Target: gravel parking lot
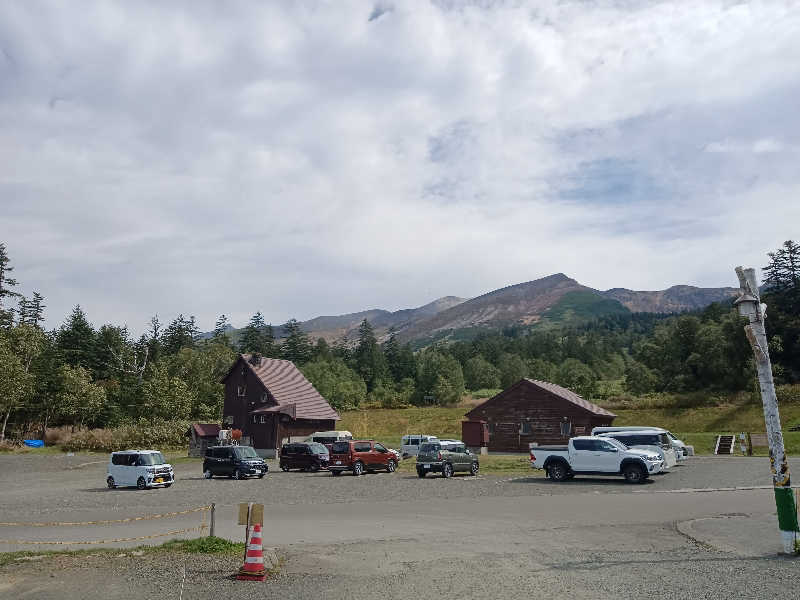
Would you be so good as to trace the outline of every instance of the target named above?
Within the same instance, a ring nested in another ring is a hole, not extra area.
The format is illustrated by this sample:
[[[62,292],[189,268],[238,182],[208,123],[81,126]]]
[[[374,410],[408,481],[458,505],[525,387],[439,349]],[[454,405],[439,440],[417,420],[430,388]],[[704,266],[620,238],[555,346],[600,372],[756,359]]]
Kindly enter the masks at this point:
[[[0,568],[0,598],[178,598],[178,586],[186,568],[185,597],[298,598],[408,597],[525,598],[549,596],[577,598],[638,598],[669,594],[676,597],[711,598],[725,594],[748,598],[794,598],[797,591],[783,586],[796,572],[797,562],[777,557],[778,531],[765,531],[765,541],[725,551],[685,536],[675,524],[685,520],[714,517],[763,518],[775,510],[770,489],[720,492],[711,489],[770,485],[768,461],[763,458],[697,457],[642,486],[626,485],[621,478],[581,478],[557,484],[535,475],[423,478],[402,473],[333,478],[326,473],[281,473],[274,464],[264,480],[201,479],[199,461],[176,460],[177,483],[169,489],[145,491],[105,489],[105,459],[82,456],[1,455],[2,521],[76,520],[123,517],[188,508],[214,502],[220,507],[218,533],[236,540],[242,534],[233,517],[235,503],[253,500],[266,504],[265,544],[277,547],[284,561],[279,575],[265,584],[244,584],[231,580],[237,560],[196,555],[120,557],[58,558],[44,571],[59,578],[58,588],[42,576],[41,562],[22,562]],[[65,535],[97,535],[96,531],[69,528],[68,534],[2,527],[0,536]],[[147,521],[113,531],[155,532],[162,523]],[[689,489],[710,490],[705,492],[669,493]],[[791,464],[798,473],[800,461]]]

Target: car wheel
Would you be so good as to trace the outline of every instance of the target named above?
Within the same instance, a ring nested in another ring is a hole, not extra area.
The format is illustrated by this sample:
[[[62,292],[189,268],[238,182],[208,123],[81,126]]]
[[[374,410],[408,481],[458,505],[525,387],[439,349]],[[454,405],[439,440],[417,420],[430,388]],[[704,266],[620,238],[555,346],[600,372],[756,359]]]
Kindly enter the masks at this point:
[[[473,462],[470,468],[470,471],[473,476],[477,476],[479,471],[479,463],[477,462]]]
[[[265,474],[266,473],[262,473],[258,475],[259,480],[260,479],[264,479],[263,478]]]
[[[107,486],[109,489],[113,489],[116,487],[115,482],[113,477],[109,476],[107,479]]]
[[[337,470],[332,470],[330,471],[332,476],[339,476],[341,473],[341,471]]]
[[[563,481],[568,478],[569,473],[567,468],[565,464],[559,461],[548,466],[548,474],[551,479],[558,482]]]
[[[281,466],[282,471],[287,472],[291,471],[290,470],[290,468],[288,466],[284,465]]]
[[[235,469],[233,476],[236,480],[240,480],[244,478],[244,476],[241,471],[237,469],[236,471]]]
[[[647,476],[646,472],[644,471],[643,467],[636,465],[627,465],[623,470],[623,474],[626,482],[633,484],[642,483],[646,480]]]
[[[172,485],[171,483],[167,483],[162,487],[167,488],[168,488]]]
[[[387,472],[391,473],[395,472],[397,466],[395,461],[390,459],[387,464]]]
[[[213,474],[210,469],[206,469],[203,474],[203,477],[206,479],[211,479],[213,476]]]
[[[310,471],[315,473],[319,471],[320,469],[320,468],[319,464],[312,464],[309,469]]]
[[[147,487],[145,478],[144,477],[139,477],[137,481],[137,487],[139,490],[143,490]]]
[[[442,474],[444,478],[451,478],[453,475],[453,467],[449,463],[445,463],[443,466]]]
[[[426,478],[424,477],[428,474],[427,473],[426,471],[421,469],[417,469],[417,474],[419,478]]]
[[[354,463],[353,468],[353,475],[355,476],[359,476],[363,474],[364,472],[364,468],[362,463],[358,461]]]

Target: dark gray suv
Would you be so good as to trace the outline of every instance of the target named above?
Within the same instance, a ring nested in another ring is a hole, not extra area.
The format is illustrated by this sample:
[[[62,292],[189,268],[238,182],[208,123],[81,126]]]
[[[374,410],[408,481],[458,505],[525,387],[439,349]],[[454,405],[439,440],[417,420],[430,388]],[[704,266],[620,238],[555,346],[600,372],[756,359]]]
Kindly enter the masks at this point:
[[[441,441],[421,444],[417,460],[416,469],[419,477],[423,478],[430,472],[440,472],[444,478],[450,478],[457,472],[467,472],[473,475],[477,475],[479,471],[479,462],[477,457],[468,450],[463,442],[453,441]]]

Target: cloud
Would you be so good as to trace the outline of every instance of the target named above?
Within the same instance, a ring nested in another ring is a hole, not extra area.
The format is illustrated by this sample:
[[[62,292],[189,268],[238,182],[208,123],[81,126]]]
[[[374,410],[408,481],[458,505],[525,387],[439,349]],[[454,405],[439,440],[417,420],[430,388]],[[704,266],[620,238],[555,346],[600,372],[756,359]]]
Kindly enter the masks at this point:
[[[273,322],[378,307],[402,309],[448,294],[467,296],[562,270],[592,287],[662,288],[672,284],[731,285],[734,264],[762,265],[766,253],[797,233],[800,131],[795,103],[800,87],[800,11],[794,3],[440,2],[352,2],[327,4],[275,3],[85,3],[79,14],[66,5],[31,2],[0,5],[0,232],[27,293],[37,289],[47,297],[49,325],[56,326],[78,301],[95,322],[122,322],[139,332],[151,315],[195,314],[205,329],[224,311],[238,325],[259,309]]]

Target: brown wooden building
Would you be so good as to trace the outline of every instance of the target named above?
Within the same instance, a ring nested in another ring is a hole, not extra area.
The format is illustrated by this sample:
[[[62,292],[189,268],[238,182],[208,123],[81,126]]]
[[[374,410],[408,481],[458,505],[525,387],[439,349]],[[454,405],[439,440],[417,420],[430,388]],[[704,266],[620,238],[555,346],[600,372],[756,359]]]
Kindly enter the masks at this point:
[[[466,416],[468,422],[485,422],[488,426],[488,451],[519,452],[528,452],[529,443],[548,444],[563,444],[571,437],[579,435],[589,435],[594,426],[610,426],[616,415],[584,399],[572,391],[551,383],[527,379],[522,380],[468,412]]]
[[[204,456],[207,448],[216,444],[217,442],[220,426],[216,424],[211,424],[195,423],[186,431],[186,436],[189,437],[189,447],[188,456],[199,457]]]
[[[336,421],[340,419],[339,415],[304,376],[292,362],[246,354],[239,357],[222,381],[226,387],[223,411],[223,427],[242,430],[243,442],[253,446],[261,456],[275,457],[282,444],[288,441],[295,441],[317,431],[334,430]]]

